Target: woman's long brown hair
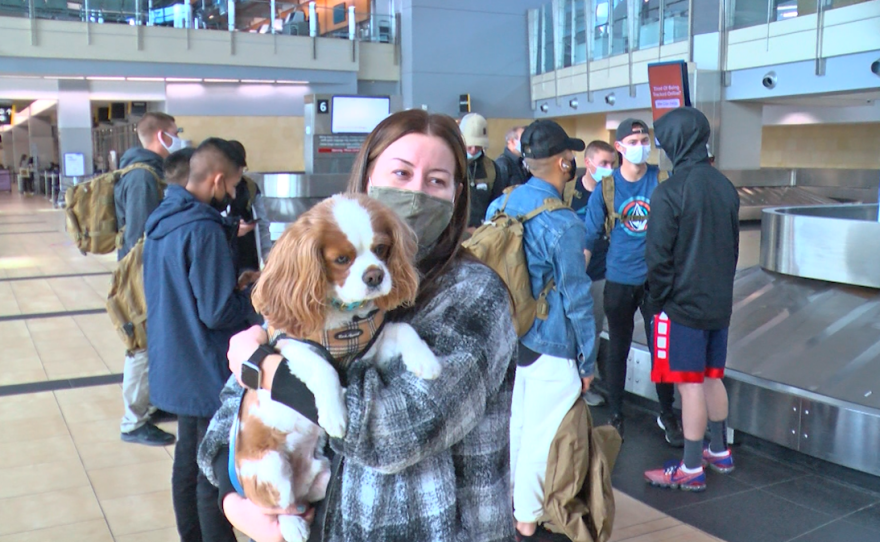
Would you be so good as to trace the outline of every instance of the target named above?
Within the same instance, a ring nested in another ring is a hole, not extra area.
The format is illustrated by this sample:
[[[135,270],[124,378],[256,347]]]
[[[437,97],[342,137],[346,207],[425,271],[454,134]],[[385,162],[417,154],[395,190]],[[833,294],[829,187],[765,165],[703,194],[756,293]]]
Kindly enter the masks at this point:
[[[448,116],[440,114],[431,114],[422,110],[408,110],[393,114],[381,122],[367,138],[358,155],[352,170],[348,188],[350,192],[366,193],[375,160],[394,142],[408,134],[420,134],[438,137],[448,145],[455,158],[455,169],[454,178],[456,194],[453,214],[449,224],[440,236],[435,247],[416,264],[423,277],[414,309],[418,308],[433,297],[439,287],[439,281],[456,261],[472,258],[461,246],[469,215],[469,187],[466,177],[467,158],[465,144],[455,120]]]

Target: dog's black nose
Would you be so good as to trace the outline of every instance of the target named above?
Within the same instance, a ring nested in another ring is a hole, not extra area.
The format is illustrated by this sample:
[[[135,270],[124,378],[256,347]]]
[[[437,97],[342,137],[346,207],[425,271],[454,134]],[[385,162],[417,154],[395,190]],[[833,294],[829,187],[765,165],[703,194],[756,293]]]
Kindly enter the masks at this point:
[[[384,272],[381,268],[373,267],[367,270],[363,275],[362,279],[366,285],[372,288],[375,288],[381,285],[384,279]]]

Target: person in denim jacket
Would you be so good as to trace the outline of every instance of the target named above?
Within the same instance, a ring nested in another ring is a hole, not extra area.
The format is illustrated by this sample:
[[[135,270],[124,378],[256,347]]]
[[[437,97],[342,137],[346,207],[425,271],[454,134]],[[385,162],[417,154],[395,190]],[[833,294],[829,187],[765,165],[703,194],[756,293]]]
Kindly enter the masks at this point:
[[[594,360],[591,354],[596,336],[589,276],[585,273],[586,226],[573,210],[565,208],[539,214],[524,224],[523,244],[530,274],[532,291],[536,298],[552,279],[556,286],[546,295],[550,313],[545,320],[538,319],[520,341],[511,411],[510,444],[514,515],[519,533],[528,537],[536,532],[538,519],[543,515],[543,485],[550,445],[564,416],[593,379]],[[522,152],[533,178],[510,194],[504,211],[511,216],[523,216],[544,204],[547,199],[561,198],[566,183],[574,178],[576,163],[573,152],[585,151],[583,140],[569,138],[563,129],[553,121],[539,120],[527,127],[521,137]],[[486,218],[491,218],[503,205],[503,195],[489,206]]]

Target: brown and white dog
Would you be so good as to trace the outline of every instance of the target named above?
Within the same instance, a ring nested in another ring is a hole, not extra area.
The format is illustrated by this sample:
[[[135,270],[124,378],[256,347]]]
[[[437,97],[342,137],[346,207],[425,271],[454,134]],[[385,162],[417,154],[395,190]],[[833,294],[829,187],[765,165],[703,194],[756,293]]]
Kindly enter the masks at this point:
[[[437,378],[441,369],[436,357],[409,324],[383,323],[385,311],[414,302],[420,282],[414,265],[417,243],[413,232],[389,209],[365,195],[344,194],[323,201],[301,216],[277,241],[253,293],[254,307],[264,315],[270,328],[290,336],[322,344],[337,362],[336,368],[304,341],[282,340],[278,344],[291,373],[302,381],[315,396],[320,428],[295,411],[273,400],[267,390],[247,391],[242,401],[234,450],[234,466],[246,498],[265,508],[282,508],[323,500],[330,477],[330,463],[322,454],[327,434],[338,439],[345,436],[347,414],[338,371],[369,345],[366,356],[380,365],[401,356],[408,370],[425,379]],[[307,540],[310,526],[298,516],[279,516],[282,534],[288,542]]]

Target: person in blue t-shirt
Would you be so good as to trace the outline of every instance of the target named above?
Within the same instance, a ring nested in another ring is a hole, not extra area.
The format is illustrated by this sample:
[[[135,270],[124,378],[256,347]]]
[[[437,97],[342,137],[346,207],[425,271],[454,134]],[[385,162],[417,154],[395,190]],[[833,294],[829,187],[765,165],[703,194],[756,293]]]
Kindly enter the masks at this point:
[[[613,214],[618,215],[609,237],[609,246],[606,258],[606,282],[604,290],[604,307],[609,329],[609,350],[604,372],[605,385],[611,412],[610,423],[624,436],[623,400],[625,389],[627,359],[631,345],[636,310],[641,310],[649,345],[652,337],[652,317],[644,308],[647,267],[645,256],[645,239],[650,212],[650,197],[659,182],[659,167],[646,164],[651,148],[648,125],[638,119],[626,119],[617,127],[615,147],[622,157],[621,165],[611,173],[615,189]],[[587,259],[588,265],[598,240],[605,235],[606,206],[600,181],[589,200],[585,220],[587,231]],[[657,392],[661,408],[657,421],[670,445],[679,447],[684,444],[679,421],[673,409],[674,387],[668,384],[657,384]]]

